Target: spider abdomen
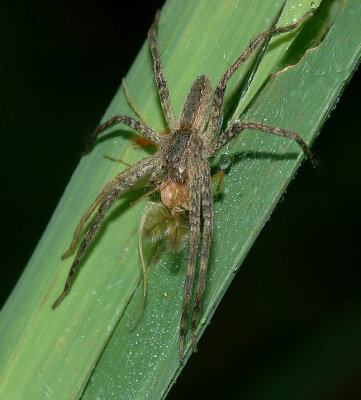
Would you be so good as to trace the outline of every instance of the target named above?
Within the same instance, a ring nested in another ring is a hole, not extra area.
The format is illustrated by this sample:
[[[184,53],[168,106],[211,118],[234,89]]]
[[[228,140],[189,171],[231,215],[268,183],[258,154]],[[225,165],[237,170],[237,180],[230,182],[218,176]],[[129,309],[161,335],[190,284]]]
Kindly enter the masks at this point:
[[[165,182],[165,186],[160,190],[162,202],[166,207],[173,209],[179,209],[189,210],[189,192],[187,186],[187,179],[185,179],[185,183],[178,183],[171,179],[169,179]]]

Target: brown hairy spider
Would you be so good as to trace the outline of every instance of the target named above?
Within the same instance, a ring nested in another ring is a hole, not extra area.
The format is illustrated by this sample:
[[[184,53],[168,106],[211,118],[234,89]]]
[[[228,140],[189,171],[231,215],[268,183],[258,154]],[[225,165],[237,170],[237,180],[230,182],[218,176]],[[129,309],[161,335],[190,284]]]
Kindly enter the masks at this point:
[[[219,134],[219,127],[221,123],[223,99],[228,81],[247,58],[269,37],[292,30],[302,23],[311,12],[307,12],[295,23],[258,34],[225,72],[213,93],[209,77],[203,75],[197,77],[193,83],[177,120],[174,114],[162,65],[156,35],[156,21],[151,27],[148,34],[154,65],[155,79],[163,112],[169,128],[169,133],[165,135],[159,134],[143,123],[127,115],[117,115],[99,126],[92,135],[90,146],[94,144],[99,133],[120,122],[129,126],[158,146],[156,153],[141,160],[120,173],[112,180],[108,182],[82,217],[75,231],[70,247],[62,258],[67,257],[74,249],[84,226],[96,209],[95,215],[80,244],[68,275],[64,289],[53,305],[53,309],[57,307],[69,291],[74,274],[85,251],[104,219],[110,205],[126,191],[131,188],[142,178],[151,174],[149,181],[153,186],[157,182],[161,182],[159,188],[164,206],[169,208],[171,213],[189,214],[190,244],[184,290],[184,296],[180,326],[180,341],[179,356],[182,361],[184,353],[184,342],[195,275],[196,264],[201,232],[201,210],[203,219],[202,242],[198,278],[191,322],[191,333],[194,352],[198,348],[195,332],[205,285],[213,226],[213,211],[212,188],[209,159],[214,155],[233,138],[246,128],[289,138],[295,140],[312,160],[314,156],[308,146],[296,132],[253,122],[235,122]],[[164,215],[169,218],[170,213]]]

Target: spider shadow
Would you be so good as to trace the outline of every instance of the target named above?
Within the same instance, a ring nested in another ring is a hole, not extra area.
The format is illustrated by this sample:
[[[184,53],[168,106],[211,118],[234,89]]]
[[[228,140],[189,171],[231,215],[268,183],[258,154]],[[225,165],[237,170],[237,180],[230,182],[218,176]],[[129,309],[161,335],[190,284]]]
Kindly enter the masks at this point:
[[[231,155],[232,159],[231,166],[226,170],[228,171],[232,166],[241,162],[245,160],[259,160],[280,161],[284,161],[295,160],[300,154],[296,152],[290,152],[282,154],[277,153],[269,151],[241,151],[243,152],[238,152]]]

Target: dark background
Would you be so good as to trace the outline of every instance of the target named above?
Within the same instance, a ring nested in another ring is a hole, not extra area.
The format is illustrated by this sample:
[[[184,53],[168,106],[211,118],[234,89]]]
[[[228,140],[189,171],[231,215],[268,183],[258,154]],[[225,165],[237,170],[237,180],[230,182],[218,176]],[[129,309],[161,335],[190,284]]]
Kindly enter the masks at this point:
[[[222,302],[200,344],[200,352],[193,356],[172,390],[169,399],[198,398],[251,398],[263,381],[271,388],[280,379],[292,391],[304,390],[304,399],[359,399],[361,390],[361,280],[359,263],[360,185],[360,73],[356,73],[313,147],[320,164],[316,171],[306,162],[301,168],[247,258]],[[98,1],[48,1],[1,2],[0,7],[0,110],[2,179],[1,212],[2,227],[1,250],[1,302],[5,301],[36,245],[77,163],[91,131],[96,126],[143,42],[156,9],[164,2],[156,1],[123,5]],[[272,391],[264,398],[292,398]],[[325,388],[318,388],[329,377],[331,383]]]

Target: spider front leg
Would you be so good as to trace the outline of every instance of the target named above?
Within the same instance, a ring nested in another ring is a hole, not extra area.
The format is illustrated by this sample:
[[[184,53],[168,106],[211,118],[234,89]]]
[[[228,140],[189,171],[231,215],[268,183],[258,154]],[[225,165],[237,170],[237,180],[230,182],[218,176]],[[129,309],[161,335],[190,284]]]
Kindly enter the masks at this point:
[[[223,75],[216,88],[213,99],[208,127],[204,135],[208,144],[210,143],[216,135],[219,126],[222,113],[223,100],[227,84],[230,79],[233,75],[243,63],[258,47],[264,43],[266,39],[279,34],[291,31],[301,24],[308,16],[312,11],[308,11],[298,20],[294,23],[289,25],[260,33],[254,38],[241,54],[227,70]]]
[[[303,150],[310,158],[314,166],[316,165],[316,160],[312,152],[309,147],[299,135],[297,132],[292,131],[270,126],[255,122],[237,122],[233,124],[226,130],[212,143],[208,146],[207,151],[210,156],[214,155],[233,138],[242,131],[246,129],[250,129],[285,137],[295,140],[299,144]]]
[[[200,204],[201,182],[199,176],[198,166],[196,164],[189,172],[189,190],[190,194],[189,209],[190,237],[190,245],[188,259],[188,264],[184,289],[184,295],[180,325],[180,345],[179,356],[181,362],[183,360],[184,352],[184,346],[185,332],[188,318],[190,302],[194,279],[197,256],[200,237]]]

